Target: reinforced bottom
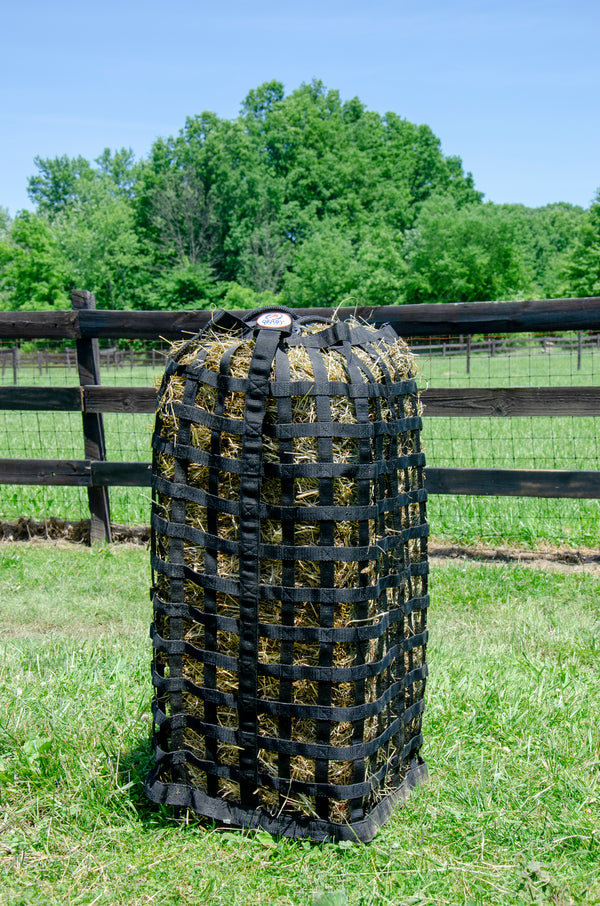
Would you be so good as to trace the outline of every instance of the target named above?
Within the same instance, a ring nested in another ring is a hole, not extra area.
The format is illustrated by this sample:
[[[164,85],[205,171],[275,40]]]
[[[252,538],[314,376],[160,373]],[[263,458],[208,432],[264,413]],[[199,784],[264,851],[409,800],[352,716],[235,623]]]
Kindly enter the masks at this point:
[[[162,765],[158,765],[149,773],[145,786],[146,795],[153,802],[169,806],[189,809],[202,816],[216,821],[223,825],[248,829],[260,829],[272,834],[298,838],[308,838],[316,842],[331,841],[341,841],[370,842],[384,823],[388,820],[396,806],[407,801],[412,790],[428,779],[427,765],[418,757],[410,762],[409,769],[403,781],[398,788],[385,795],[361,821],[338,824],[298,813],[282,813],[273,816],[263,808],[250,808],[218,798],[210,797],[201,790],[184,784],[162,782],[159,778]]]

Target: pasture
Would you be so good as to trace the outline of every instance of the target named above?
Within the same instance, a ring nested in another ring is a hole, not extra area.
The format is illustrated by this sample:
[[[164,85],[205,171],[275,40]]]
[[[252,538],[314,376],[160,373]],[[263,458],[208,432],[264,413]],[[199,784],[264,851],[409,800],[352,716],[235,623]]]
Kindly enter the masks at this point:
[[[7,904],[96,904],[100,906],[158,903],[174,906],[204,902],[221,906],[421,906],[451,904],[600,904],[600,580],[597,570],[545,571],[518,565],[432,560],[429,665],[423,752],[431,777],[393,817],[371,844],[313,844],[217,828],[188,815],[179,820],[166,810],[153,810],[144,798],[142,784],[150,763],[149,554],[144,548],[125,545],[89,549],[76,545],[0,544],[0,787],[0,901]]]

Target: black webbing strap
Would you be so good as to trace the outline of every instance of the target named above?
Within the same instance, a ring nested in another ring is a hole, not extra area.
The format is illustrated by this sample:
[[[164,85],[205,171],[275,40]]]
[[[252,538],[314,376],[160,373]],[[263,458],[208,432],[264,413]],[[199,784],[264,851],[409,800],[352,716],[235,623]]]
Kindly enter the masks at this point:
[[[281,627],[277,626],[290,634],[286,638],[281,634],[280,653],[280,664],[287,666],[293,665],[294,655],[295,604],[288,590],[296,585],[296,560],[292,559],[282,560]],[[295,503],[295,481],[279,482],[281,507],[282,513],[285,506],[287,515],[281,517],[282,543],[290,546],[295,544],[295,525],[297,517],[292,511]],[[287,675],[279,678],[279,701],[283,703],[282,711],[278,716],[278,735],[289,741],[292,736],[292,717],[288,703],[293,700],[293,681]],[[277,382],[284,381],[290,386],[291,372],[288,351],[280,345],[276,354],[276,363],[275,376]],[[277,417],[279,421],[290,423],[294,420],[291,391],[289,395],[277,397]],[[279,457],[282,462],[294,464],[294,447],[292,439],[284,438],[279,440]],[[288,754],[280,752],[277,757],[278,773],[289,787],[291,760]],[[279,804],[281,809],[285,808],[287,794],[285,790],[279,793]],[[265,636],[264,626],[259,626],[261,636]],[[273,382],[269,390],[273,395]]]
[[[344,627],[296,626],[291,620],[287,623],[259,623],[259,634],[265,638],[278,640],[284,643],[323,642],[335,642],[361,645],[368,641],[380,638],[390,626],[402,621],[407,614],[420,611],[428,607],[428,597],[420,597],[406,602],[401,606],[382,613],[375,622],[367,622],[363,625],[356,623]],[[239,626],[238,620],[232,617],[207,613],[188,603],[175,603],[162,600],[155,592],[152,597],[154,611],[156,615],[180,617],[191,620],[203,626],[209,625],[221,630],[237,634]],[[405,651],[414,646],[420,634],[401,639],[401,643]],[[294,598],[291,594],[289,598],[290,609],[293,610]],[[283,587],[281,598],[288,598],[284,593]]]
[[[387,396],[389,392],[387,387],[376,383],[370,384],[349,384],[343,381],[328,381],[321,383],[309,379],[299,380],[283,379],[279,377],[270,383],[270,395],[275,398],[312,395],[327,393],[333,396],[360,397],[368,397]],[[218,373],[207,367],[194,362],[179,369],[184,377],[190,375],[200,383],[231,393],[244,393],[247,378]],[[414,379],[398,381],[391,389],[397,394],[417,393],[417,385]]]
[[[367,515],[363,512],[371,504],[371,481],[367,479],[356,480],[357,501],[364,514],[358,517],[358,545],[362,547],[368,546],[370,530],[369,518],[376,519],[376,514]],[[371,374],[366,375],[370,379],[366,382],[361,379],[361,362],[348,343],[345,348],[349,385],[353,387],[362,387],[376,386]],[[373,449],[370,439],[361,438],[358,442],[358,462],[362,465],[369,465],[373,460]],[[352,776],[354,785],[360,785],[365,781],[367,765],[366,757],[360,756],[353,761]],[[356,421],[365,423],[369,422],[369,405],[366,398],[356,397],[354,401]],[[352,822],[360,821],[364,815],[363,797],[359,793],[350,800],[350,818]],[[364,738],[366,712],[361,717],[353,720],[352,740],[353,744],[360,744]],[[365,678],[355,681],[355,702],[365,703],[367,687]],[[355,665],[363,665],[368,657],[368,645],[359,643],[355,650]],[[369,609],[366,599],[356,607],[356,617],[358,621],[366,622],[369,617]],[[366,587],[368,583],[367,575],[369,564],[366,560],[359,563],[358,575],[360,586]],[[384,457],[376,456],[380,460]]]
[[[265,328],[257,332],[252,359],[249,368],[244,412],[240,488],[239,560],[240,597],[239,676],[239,697],[238,701],[239,731],[240,796],[243,805],[251,805],[254,801],[258,782],[257,767],[258,744],[257,693],[258,631],[260,576],[260,566],[258,554],[260,539],[260,507],[262,480],[263,438],[263,424],[266,410],[269,376],[281,334],[279,330]]]
[[[297,345],[301,345],[306,348],[313,348],[317,349],[328,348],[349,338],[349,329],[348,324],[344,321],[337,321],[331,325],[318,333],[312,334],[294,335],[290,336],[287,342],[289,346]]]
[[[335,524],[330,512],[319,521],[319,547],[331,549],[331,555],[319,560],[320,589],[335,587],[335,558]],[[333,463],[333,431],[330,395],[326,392],[315,397],[318,424],[322,426],[323,432],[317,439],[318,461],[324,463]],[[319,706],[327,707],[331,706],[332,688],[326,674],[333,666],[334,644],[322,641],[319,646],[317,699]],[[314,779],[317,785],[321,787],[328,782],[329,762],[326,753],[330,743],[331,727],[329,720],[315,720],[316,741],[323,754],[315,759]],[[328,370],[319,346],[307,347],[315,380],[322,385],[326,385]],[[319,506],[326,512],[334,506],[334,480],[330,475],[319,479]],[[319,625],[326,628],[334,626],[335,608],[330,601],[322,597],[319,606]],[[317,795],[315,799],[315,809],[320,818],[327,819],[329,804],[326,797]],[[335,341],[347,337],[347,330],[335,336]],[[288,668],[289,674],[294,677],[296,669],[292,666]],[[334,330],[335,325],[324,333]]]
[[[208,797],[202,790],[194,789],[184,784],[164,783],[159,779],[162,766],[159,762],[149,775],[145,785],[146,795],[154,802],[169,806],[189,808],[226,825],[233,825],[251,829],[262,829],[274,834],[292,837],[309,837],[316,842],[329,840],[370,842],[380,827],[390,816],[398,803],[406,800],[411,790],[427,779],[427,769],[421,759],[417,757],[411,761],[401,785],[376,804],[367,817],[360,822],[337,824],[297,813],[282,813],[272,816],[265,810],[245,807],[220,799]]]
[[[392,460],[378,461],[363,465],[343,462],[323,463],[312,462],[306,463],[284,463],[270,462],[264,464],[265,477],[272,477],[284,480],[292,480],[298,478],[343,477],[361,479],[374,479],[393,470],[424,466],[425,458],[423,453],[409,453]],[[207,466],[217,468],[222,471],[241,474],[241,461],[222,456],[218,456],[190,445],[182,445],[155,434],[153,438],[153,448],[155,452]]]
[[[352,562],[363,560],[377,560],[381,554],[401,548],[407,540],[423,537],[429,533],[429,525],[414,525],[404,529],[395,536],[380,537],[377,544],[371,544],[367,546],[339,547],[334,544],[317,546],[305,545],[292,546],[275,544],[258,543],[253,553],[269,559],[285,560],[295,556],[295,560],[329,562],[333,560]],[[185,524],[169,522],[153,512],[151,524],[154,529],[169,538],[188,541],[203,547],[211,546],[226,553],[237,554],[237,544],[234,540],[221,538]],[[242,504],[240,511],[242,517],[246,504],[245,499],[241,498]],[[258,521],[259,507],[257,503],[255,517]],[[334,587],[322,585],[323,589]]]

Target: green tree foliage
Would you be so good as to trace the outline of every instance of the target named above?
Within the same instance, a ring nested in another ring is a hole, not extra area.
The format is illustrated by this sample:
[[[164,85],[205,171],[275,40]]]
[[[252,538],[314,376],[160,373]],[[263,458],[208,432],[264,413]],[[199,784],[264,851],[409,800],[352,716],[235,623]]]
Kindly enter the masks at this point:
[[[64,288],[69,282],[69,269],[47,219],[23,210],[15,217],[9,237],[0,241],[0,296],[3,308],[10,310],[21,309],[44,309],[50,307],[67,308],[70,300]]]
[[[141,296],[145,263],[134,227],[134,217],[132,209],[125,198],[109,194],[103,181],[97,181],[85,199],[73,202],[52,221],[53,233],[64,257],[69,263],[71,278],[78,287],[93,286],[98,306],[106,308],[132,308]]]
[[[358,301],[368,305],[396,305],[402,303],[404,296],[404,281],[406,273],[406,266],[403,255],[403,235],[385,226],[370,230],[361,244],[359,250],[360,281],[357,293]]]
[[[405,247],[407,272],[404,284],[406,302],[440,302],[508,299],[518,297],[529,285],[528,273],[518,245],[516,228],[495,205],[471,205],[460,208],[450,196],[437,196],[425,203],[413,229],[407,234]]]
[[[600,189],[598,189],[592,205],[581,222],[575,243],[565,261],[565,275],[571,296],[600,296]]]
[[[99,174],[104,177],[108,187],[112,187],[112,192],[131,199],[139,171],[139,166],[136,162],[132,149],[123,148],[112,153],[109,148],[105,148],[99,157],[95,159]]]
[[[84,199],[88,196],[89,190],[95,179],[94,170],[89,161],[80,156],[72,159],[64,155],[52,159],[34,158],[34,162],[38,170],[38,174],[31,177],[28,183],[28,195],[37,208],[37,212],[51,218],[55,217],[73,203]]]
[[[343,233],[330,225],[324,225],[321,229],[301,244],[297,251],[293,269],[289,271],[286,278],[283,299],[290,305],[301,307],[316,306],[324,307],[335,306],[353,295],[358,287],[359,271],[352,243]]]
[[[512,225],[528,275],[528,286],[523,289],[532,298],[558,298],[568,294],[568,284],[565,278],[565,263],[584,216],[583,208],[564,203],[557,203],[538,208],[531,208],[521,205],[506,205],[496,206],[500,216]]]
[[[212,113],[188,119],[179,137],[158,140],[142,168],[135,198],[136,220],[140,234],[150,249],[157,266],[177,266],[188,262],[194,266],[201,262],[211,267],[218,279],[231,280],[237,276],[238,261],[246,238],[261,206],[262,192],[256,158],[249,138],[239,121],[229,122],[220,120]]]
[[[317,80],[286,94],[282,83],[273,79],[248,92],[235,119],[225,120],[208,111],[188,118],[178,135],[158,138],[147,157],[137,163],[130,149],[105,150],[92,162],[79,157],[35,158],[37,173],[29,179],[28,193],[36,208],[35,220],[26,224],[20,214],[12,225],[0,212],[0,278],[5,305],[33,294],[37,304],[59,304],[74,283],[93,290],[101,307],[170,308],[224,306],[245,307],[276,299],[300,306],[331,306],[350,299],[359,304],[399,304],[406,301],[447,301],[566,295],[597,286],[595,256],[598,214],[563,204],[533,210],[520,205],[486,205],[459,158],[444,156],[439,140],[427,125],[411,123],[392,111],[383,115],[369,111],[357,97],[345,101]],[[33,263],[39,254],[40,288],[32,287]]]
[[[11,221],[8,209],[0,206],[0,240],[5,240],[8,236],[10,232]]]
[[[284,97],[281,83],[271,82],[247,97],[242,108],[242,117],[249,134],[258,148],[262,162],[272,179],[283,182],[283,205],[295,203],[296,211],[308,213],[310,221],[337,218],[344,227],[355,228],[366,221],[388,221],[390,226],[401,229],[411,223],[419,204],[433,193],[447,191],[461,204],[480,201],[481,195],[474,190],[471,174],[464,174],[459,159],[443,157],[439,141],[427,126],[416,126],[392,113],[383,116],[366,110],[357,97],[343,104],[337,91],[327,90],[320,81],[313,81]],[[300,224],[299,236],[304,235]]]
[[[240,117],[231,123],[208,113],[188,119],[178,137],[158,140],[143,165],[134,196],[137,224],[156,268],[208,264],[217,281],[235,282],[258,293],[281,293],[300,304],[325,304],[323,298],[339,298],[362,287],[370,300],[380,287],[386,299],[397,298],[402,231],[413,222],[420,205],[433,192],[447,191],[459,205],[481,201],[458,159],[443,157],[439,141],[426,126],[416,126],[390,113],[385,118],[367,111],[357,98],[343,104],[337,92],[326,90],[320,81],[304,85],[286,97],[281,82],[271,81],[250,92],[243,103]],[[378,237],[386,236],[383,249],[377,250]]]
[[[219,288],[215,281],[210,269],[206,264],[198,263],[183,262],[167,269],[153,281],[151,292],[147,296],[147,307],[151,309],[168,310],[186,308],[198,309],[210,307],[219,297]]]
[[[96,167],[82,157],[70,158],[65,155],[51,159],[38,157],[33,158],[38,172],[28,180],[28,195],[37,208],[37,212],[52,219],[75,204],[80,204],[91,199],[99,183],[103,184],[107,194],[129,197],[138,175],[138,169],[131,149],[121,149],[113,153],[107,147],[95,161]]]
[[[95,167],[81,157],[70,159],[65,156],[49,159],[35,158],[39,173],[29,179],[28,194],[37,205],[38,214],[46,220],[47,227],[66,264],[67,282],[63,288],[66,292],[73,285],[92,287],[100,307],[123,308],[144,304],[147,264],[136,230],[131,198],[138,175],[138,169],[130,149],[121,149],[113,153],[107,147],[95,161]]]

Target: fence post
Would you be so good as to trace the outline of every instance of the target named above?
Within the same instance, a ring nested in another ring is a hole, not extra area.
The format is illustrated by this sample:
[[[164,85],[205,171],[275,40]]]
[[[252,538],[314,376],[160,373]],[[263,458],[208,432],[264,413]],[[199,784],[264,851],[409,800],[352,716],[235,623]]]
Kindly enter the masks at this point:
[[[108,487],[89,486],[88,491],[90,514],[90,544],[111,542],[111,526]],[[100,384],[99,346],[97,338],[85,338],[76,340],[77,354],[77,363],[80,386]],[[92,461],[106,461],[106,450],[103,417],[101,413],[94,414],[82,412],[85,459]],[[72,306],[74,310],[86,310],[95,309],[95,297],[87,291],[73,290],[72,295]]]

